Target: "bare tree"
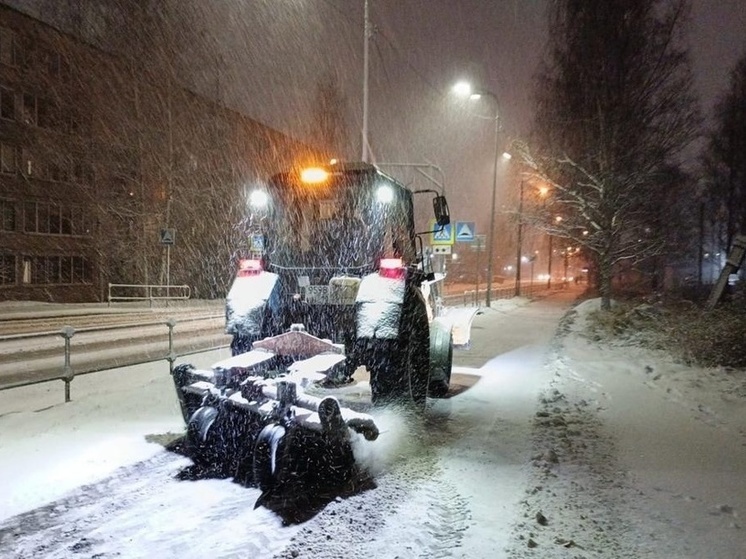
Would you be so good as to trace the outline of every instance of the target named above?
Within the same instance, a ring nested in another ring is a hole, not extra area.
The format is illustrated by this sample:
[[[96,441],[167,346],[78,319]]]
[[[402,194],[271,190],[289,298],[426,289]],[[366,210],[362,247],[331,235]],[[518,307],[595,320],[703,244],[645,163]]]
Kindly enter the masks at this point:
[[[671,181],[672,170],[677,168],[677,157],[695,136],[698,123],[697,107],[691,92],[692,77],[682,35],[688,11],[686,0],[556,0],[550,9],[549,57],[537,76],[537,121],[534,141],[517,146],[532,178],[551,189],[535,223],[553,235],[567,238],[583,247],[592,258],[604,310],[610,308],[613,270],[622,262],[636,263],[664,251],[665,241],[656,234],[664,205],[675,188],[682,197],[690,194]]]
[[[746,233],[746,52],[737,63],[731,74],[729,89],[721,97],[715,107],[715,127],[709,135],[708,142],[703,159],[709,186],[709,201],[712,215],[720,215],[723,219],[723,237],[720,241],[722,251],[728,252],[736,233]]]

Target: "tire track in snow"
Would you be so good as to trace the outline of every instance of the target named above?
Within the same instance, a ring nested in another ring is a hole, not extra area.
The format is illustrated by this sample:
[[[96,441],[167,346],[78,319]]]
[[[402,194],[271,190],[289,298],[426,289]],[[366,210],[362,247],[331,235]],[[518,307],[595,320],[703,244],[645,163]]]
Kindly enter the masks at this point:
[[[438,463],[436,441],[422,424],[408,438],[410,444],[396,462],[375,478],[375,487],[345,499],[338,498],[302,527],[286,550],[273,559],[307,558],[312,559],[368,559],[372,557],[396,557],[400,559],[449,558],[458,549],[470,519],[468,503],[447,480]]]
[[[244,487],[227,480],[181,481],[175,477],[190,461],[173,453],[163,452],[150,459],[120,470],[105,480],[78,488],[65,498],[7,520],[0,527],[0,554],[5,559],[84,559],[124,557],[130,558],[200,558],[214,556],[225,558],[268,558],[285,547],[297,528],[285,527],[277,516],[263,508],[253,509],[259,490]]]

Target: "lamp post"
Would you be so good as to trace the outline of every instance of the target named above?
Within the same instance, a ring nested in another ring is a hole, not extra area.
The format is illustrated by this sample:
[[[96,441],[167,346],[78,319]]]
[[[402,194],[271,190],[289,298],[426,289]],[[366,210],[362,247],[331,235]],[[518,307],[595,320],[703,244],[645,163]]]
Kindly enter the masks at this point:
[[[549,290],[551,289],[552,267],[552,250],[553,252],[552,241],[553,238],[550,232],[548,235],[548,249],[547,272],[547,289]]]
[[[548,245],[548,272],[547,289],[551,289],[552,275],[552,267],[553,245],[552,247],[553,236],[549,232]],[[556,224],[560,224],[562,220],[562,216],[556,216],[554,220]]]
[[[547,232],[548,244],[547,272],[547,289],[551,289],[551,277],[552,239],[551,232]],[[546,212],[546,206],[547,196],[549,192],[549,188],[546,186],[541,186],[539,189],[539,194],[541,198],[542,202],[542,213],[545,214]]]
[[[488,246],[487,281],[486,296],[486,305],[491,307],[491,294],[493,278],[494,246],[495,214],[497,181],[499,154],[499,144],[500,116],[499,103],[496,95],[489,91],[473,91],[471,85],[467,82],[462,81],[455,84],[453,88],[454,92],[463,97],[467,97],[471,100],[477,100],[484,96],[490,97],[493,101],[495,106],[495,112],[494,117],[489,117],[494,120],[494,132],[495,136],[493,178],[491,198],[491,207]],[[506,158],[510,158],[509,154],[506,154]]]
[[[524,184],[521,180],[520,187],[517,233],[517,245],[516,266],[515,289],[515,296],[518,297],[521,295],[521,288],[522,240],[522,230],[523,204]]]
[[[368,115],[369,93],[369,41],[372,31],[369,14],[369,5],[368,0],[364,1],[364,47],[363,106],[362,143],[362,161],[367,163],[369,159],[368,140]]]

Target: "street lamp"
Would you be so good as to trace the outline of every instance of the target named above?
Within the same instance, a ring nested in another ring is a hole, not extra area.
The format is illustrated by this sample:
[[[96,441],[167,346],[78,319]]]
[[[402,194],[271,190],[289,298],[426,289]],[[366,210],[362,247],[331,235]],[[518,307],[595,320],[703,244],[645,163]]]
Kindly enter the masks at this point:
[[[548,270],[547,274],[548,276],[547,285],[547,289],[551,289],[552,267],[552,261],[553,251],[552,242],[553,238],[550,232],[549,234],[548,243]],[[558,226],[563,220],[562,216],[556,216],[554,220]]]
[[[369,5],[368,0],[365,0],[364,5],[364,55],[363,112],[362,137],[362,162],[369,162],[368,127],[369,82],[369,41],[372,34],[372,26],[370,22]]]
[[[548,246],[547,271],[547,289],[551,289],[551,275],[552,243],[552,239],[551,232],[547,230]],[[545,185],[539,186],[539,194],[541,198],[542,202],[543,214],[545,211],[547,196],[549,193],[549,187]]]
[[[493,179],[491,201],[490,228],[489,230],[487,280],[486,305],[491,307],[491,293],[493,277],[494,244],[495,212],[499,152],[499,132],[500,126],[499,122],[500,116],[499,103],[496,95],[489,91],[474,91],[468,82],[462,81],[457,83],[453,87],[453,92],[462,97],[466,97],[472,100],[478,100],[483,96],[489,97],[493,100],[495,107],[494,121],[495,125],[495,139],[494,160]],[[504,156],[509,159],[509,153]],[[477,300],[479,295],[477,292]]]
[[[515,296],[518,297],[521,295],[521,263],[522,241],[523,202],[524,192],[524,184],[521,179],[520,184],[519,206],[518,211],[517,240],[516,273],[515,280]]]

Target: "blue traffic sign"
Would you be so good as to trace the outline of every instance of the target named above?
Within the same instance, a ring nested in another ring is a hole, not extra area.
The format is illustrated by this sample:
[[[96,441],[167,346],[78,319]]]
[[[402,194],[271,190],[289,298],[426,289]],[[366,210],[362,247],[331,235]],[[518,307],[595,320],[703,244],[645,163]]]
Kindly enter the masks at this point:
[[[431,240],[432,245],[452,245],[454,242],[454,229],[452,225],[438,226],[432,219],[431,224],[432,231]]]
[[[456,222],[455,233],[455,240],[463,242],[472,242],[475,240],[476,230],[475,222]]]

